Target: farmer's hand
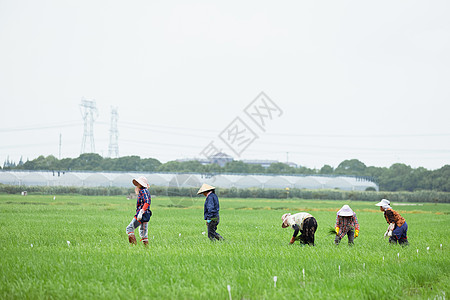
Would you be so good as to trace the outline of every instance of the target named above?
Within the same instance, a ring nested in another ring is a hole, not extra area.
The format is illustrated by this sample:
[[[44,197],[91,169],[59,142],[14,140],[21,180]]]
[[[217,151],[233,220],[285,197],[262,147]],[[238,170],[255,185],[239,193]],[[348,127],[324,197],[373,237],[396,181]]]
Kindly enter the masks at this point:
[[[355,235],[353,236],[358,237],[359,235],[359,231],[357,228],[355,231]]]
[[[390,223],[387,230],[385,234],[385,237],[391,237],[393,233],[393,231],[395,227],[395,223]]]
[[[290,244],[293,244],[295,241],[295,237],[292,237],[290,241]]]
[[[335,227],[336,235],[340,234],[339,233],[340,228],[339,227]]]
[[[142,215],[144,214],[144,210],[142,208],[139,212],[139,215],[138,213],[137,219],[138,221],[142,219]]]

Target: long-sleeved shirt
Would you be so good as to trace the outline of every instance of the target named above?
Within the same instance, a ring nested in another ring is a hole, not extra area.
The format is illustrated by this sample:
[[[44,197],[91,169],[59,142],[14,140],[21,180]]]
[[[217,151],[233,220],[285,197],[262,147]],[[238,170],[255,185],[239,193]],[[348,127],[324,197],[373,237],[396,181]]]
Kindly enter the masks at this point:
[[[384,211],[384,215],[386,220],[388,224],[393,223],[394,223],[399,227],[400,227],[405,223],[405,219],[397,212],[393,210],[390,208],[389,208]]]
[[[144,211],[149,210],[151,202],[151,196],[149,191],[147,188],[144,188],[140,189],[137,197],[136,210],[136,217],[137,215],[142,208]]]
[[[345,217],[337,215],[335,227],[339,227],[338,237],[343,238],[347,232],[351,229],[359,230],[359,224],[355,212],[352,216]]]
[[[308,213],[304,212],[302,212],[292,215],[291,215],[287,218],[286,222],[289,226],[293,228],[294,225],[298,225],[298,227],[301,231],[303,228],[303,223],[306,218],[312,217],[312,215]]]
[[[220,207],[219,206],[219,202],[218,198],[216,194],[212,192],[210,192],[207,196],[205,200],[204,207],[204,219],[206,220],[210,220],[213,218],[217,218],[219,215],[219,211]]]

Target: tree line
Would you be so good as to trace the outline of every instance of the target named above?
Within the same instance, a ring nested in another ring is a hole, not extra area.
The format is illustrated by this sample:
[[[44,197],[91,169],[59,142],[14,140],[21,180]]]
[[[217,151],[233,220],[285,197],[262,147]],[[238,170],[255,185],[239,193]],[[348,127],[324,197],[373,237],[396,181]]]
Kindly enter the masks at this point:
[[[241,161],[232,161],[227,163],[222,167],[216,164],[203,164],[197,161],[171,161],[163,163],[153,158],[141,158],[137,156],[126,156],[118,158],[105,158],[95,153],[85,153],[76,158],[70,158],[58,159],[51,155],[46,157],[41,156],[18,165],[3,166],[3,170],[33,170],[68,171],[117,171],[140,172],[163,172],[212,174],[225,173],[258,174],[309,175],[341,175],[365,177],[374,181],[379,185],[381,191],[409,191],[428,190],[450,192],[450,165],[446,165],[436,170],[428,170],[422,167],[416,168],[397,162],[389,167],[381,167],[367,166],[362,162],[356,159],[344,160],[336,168],[326,165],[319,169],[312,169],[304,167],[295,168],[283,163],[273,163],[267,168],[254,164],[247,164]]]

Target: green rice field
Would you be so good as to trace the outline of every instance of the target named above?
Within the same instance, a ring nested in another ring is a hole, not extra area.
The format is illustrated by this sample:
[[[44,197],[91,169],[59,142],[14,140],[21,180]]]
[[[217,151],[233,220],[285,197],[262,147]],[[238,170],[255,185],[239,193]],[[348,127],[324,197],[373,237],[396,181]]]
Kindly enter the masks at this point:
[[[221,211],[218,232],[227,239],[223,242],[210,242],[207,237],[203,211],[203,197],[195,198],[190,207],[180,207],[181,200],[165,197],[153,197],[152,204],[153,215],[149,224],[149,247],[145,248],[140,242],[137,246],[129,245],[125,229],[134,214],[136,200],[128,200],[123,196],[104,197],[69,195],[0,195],[0,299],[255,299],[448,299],[450,292],[450,204],[436,204],[392,205],[406,220],[409,226],[408,237],[410,245],[405,247],[390,245],[383,237],[387,224],[382,214],[372,202],[306,200],[302,199],[238,199],[220,198]],[[294,213],[308,210],[317,220],[316,247],[288,244],[294,230],[281,228],[281,215],[287,212]],[[333,244],[334,236],[328,233],[330,227],[334,226],[337,209],[347,203],[356,211],[361,229],[353,247],[348,247],[346,236],[338,247]]]

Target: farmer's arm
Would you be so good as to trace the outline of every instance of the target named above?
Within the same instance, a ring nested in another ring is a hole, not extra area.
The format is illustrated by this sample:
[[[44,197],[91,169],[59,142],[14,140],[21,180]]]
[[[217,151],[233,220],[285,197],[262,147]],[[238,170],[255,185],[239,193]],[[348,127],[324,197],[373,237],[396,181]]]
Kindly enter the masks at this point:
[[[300,230],[299,226],[296,224],[295,224],[291,227],[295,230],[293,236],[294,238],[297,237],[298,234]]]
[[[212,217],[212,212],[214,209],[214,205],[212,197],[208,196],[205,201],[205,206],[204,219],[206,220],[210,220]]]
[[[293,244],[295,241],[296,236],[297,236],[300,229],[298,225],[297,224],[294,224],[293,226],[292,224],[292,228],[295,230],[293,236],[290,241],[290,244]]]
[[[355,225],[355,230],[358,230],[359,232],[359,227],[360,229],[359,224],[355,213],[354,217]]]
[[[336,220],[335,228],[336,234],[338,234],[340,230],[340,219],[339,215],[337,215]]]
[[[151,199],[148,192],[144,191],[142,191],[142,197],[144,201],[144,206],[143,204],[142,210],[146,211],[149,207],[151,202]]]
[[[395,223],[395,217],[394,213],[390,210],[386,210],[386,212],[385,210],[386,216],[388,223]]]

